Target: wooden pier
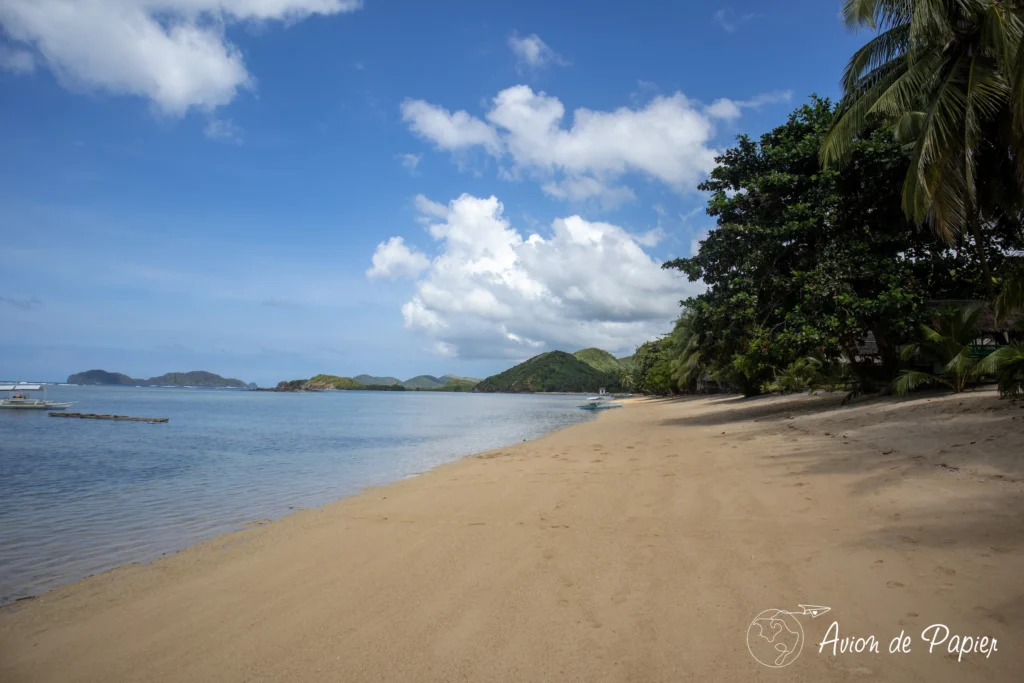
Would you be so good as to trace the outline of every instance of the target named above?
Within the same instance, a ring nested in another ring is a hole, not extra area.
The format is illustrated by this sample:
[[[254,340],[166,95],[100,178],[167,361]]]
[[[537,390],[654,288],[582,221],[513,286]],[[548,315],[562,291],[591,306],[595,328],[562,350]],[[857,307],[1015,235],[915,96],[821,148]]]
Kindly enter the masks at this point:
[[[77,418],[86,419],[125,421],[145,422],[150,423],[167,423],[170,419],[166,417],[141,417],[121,415],[101,414],[66,412],[49,412],[50,417]]]

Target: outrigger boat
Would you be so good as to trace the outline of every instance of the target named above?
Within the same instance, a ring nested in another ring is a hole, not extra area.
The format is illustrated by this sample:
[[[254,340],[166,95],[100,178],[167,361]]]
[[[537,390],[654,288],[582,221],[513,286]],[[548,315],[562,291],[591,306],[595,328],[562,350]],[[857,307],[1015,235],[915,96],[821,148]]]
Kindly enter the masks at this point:
[[[587,398],[587,403],[577,406],[581,409],[588,410],[601,410],[622,407],[622,402],[614,403],[608,401],[608,396],[592,396]]]
[[[71,406],[74,402],[56,402],[46,400],[46,389],[44,384],[22,384],[6,384],[0,385],[0,391],[7,391],[9,396],[0,399],[0,409],[35,409],[62,410]],[[27,392],[42,392],[42,399],[30,397]]]

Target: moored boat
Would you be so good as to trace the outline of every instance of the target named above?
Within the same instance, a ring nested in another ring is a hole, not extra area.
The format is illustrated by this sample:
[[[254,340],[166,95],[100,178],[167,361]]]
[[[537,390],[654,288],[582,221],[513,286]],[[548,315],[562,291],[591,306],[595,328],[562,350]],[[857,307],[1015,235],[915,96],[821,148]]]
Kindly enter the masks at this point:
[[[8,391],[8,396],[0,399],[0,409],[33,409],[62,410],[71,406],[74,402],[55,402],[46,400],[46,389],[44,384],[26,384],[18,383],[0,385],[0,391]],[[30,392],[42,392],[42,398],[34,398],[30,396]]]
[[[607,396],[601,395],[599,396],[592,396],[587,398],[587,403],[577,406],[581,409],[588,410],[599,410],[623,407],[621,402],[614,403],[609,401]]]

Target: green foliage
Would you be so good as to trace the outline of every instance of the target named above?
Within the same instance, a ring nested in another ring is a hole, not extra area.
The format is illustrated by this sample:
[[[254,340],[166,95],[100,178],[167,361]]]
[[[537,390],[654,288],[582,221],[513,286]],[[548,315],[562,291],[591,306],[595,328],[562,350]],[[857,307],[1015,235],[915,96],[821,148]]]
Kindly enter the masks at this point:
[[[893,394],[902,395],[924,384],[944,384],[957,393],[964,391],[969,380],[977,374],[978,359],[971,353],[971,345],[978,336],[977,326],[982,310],[981,304],[972,304],[939,312],[932,323],[920,325],[920,341],[906,346],[901,354],[904,360],[919,359],[932,364],[938,364],[941,368],[940,373],[934,374],[911,369],[902,371],[892,385]]]
[[[857,135],[879,122],[907,147],[910,159],[903,183],[902,204],[906,215],[920,225],[928,223],[947,241],[965,232],[971,233],[985,288],[994,296],[992,272],[988,264],[989,226],[1002,217],[1017,221],[1024,184],[1024,89],[1024,11],[1020,2],[1003,0],[847,0],[842,11],[850,27],[869,27],[880,32],[853,55],[842,78],[844,95],[837,118],[821,148],[821,158],[826,164],[839,165],[849,160]]]
[[[120,373],[113,373],[100,370],[92,370],[70,375],[67,381],[71,384],[102,385],[161,386],[229,387],[234,388],[243,388],[247,385],[241,380],[222,377],[216,374],[204,371],[174,372],[147,379],[136,379]]]
[[[366,374],[362,374],[354,377],[353,379],[363,385],[392,385],[401,384],[400,380],[394,377],[388,376],[373,376]]]
[[[279,382],[275,390],[283,392],[291,392],[304,391],[308,380],[302,379],[297,379],[295,380]]]
[[[401,383],[408,389],[428,389],[440,387],[447,383],[443,379],[429,375],[419,375]]]
[[[634,364],[632,372],[633,390],[638,393],[657,395],[667,395],[676,391],[676,382],[673,378],[672,357],[670,352],[671,346],[671,340],[667,338],[663,338],[647,342],[638,347],[634,356]]]
[[[573,355],[578,359],[586,363],[600,372],[613,373],[621,373],[623,369],[622,365],[616,358],[606,351],[596,348],[587,348],[575,352]]]
[[[537,392],[594,392],[603,387],[611,391],[619,390],[619,373],[606,373],[600,372],[571,354],[560,351],[551,351],[534,357],[501,373],[484,379],[472,389],[477,392],[509,392],[514,393]]]
[[[364,385],[349,377],[342,377],[324,374],[319,374],[307,380],[305,387],[308,390],[321,390],[325,389],[346,390],[361,389]]]
[[[910,162],[899,144],[886,131],[870,131],[850,142],[847,164],[841,168],[820,169],[817,155],[834,119],[831,102],[815,97],[792,113],[786,123],[755,140],[740,135],[737,146],[725,152],[701,189],[711,193],[706,213],[717,218],[718,227],[702,242],[697,255],[664,264],[708,285],[704,293],[686,301],[686,330],[674,330],[675,376],[683,390],[691,390],[696,379],[710,377],[749,396],[761,393],[800,359],[815,357],[827,366],[846,358],[858,383],[889,382],[900,366],[896,350],[923,319],[923,301],[936,298],[977,299],[984,288],[961,242],[948,245],[931,232],[915,230],[902,213],[900,183]],[[861,357],[857,349],[871,332],[878,345],[878,359]],[[1007,234],[1019,244],[1024,237]]]
[[[416,389],[418,391],[445,392],[471,392],[478,383],[478,381],[473,379],[452,379],[441,386],[432,388]]]
[[[979,374],[993,375],[997,378],[999,394],[1005,398],[1018,398],[1024,396],[1024,343],[1017,342],[998,349],[979,363],[978,370]]]

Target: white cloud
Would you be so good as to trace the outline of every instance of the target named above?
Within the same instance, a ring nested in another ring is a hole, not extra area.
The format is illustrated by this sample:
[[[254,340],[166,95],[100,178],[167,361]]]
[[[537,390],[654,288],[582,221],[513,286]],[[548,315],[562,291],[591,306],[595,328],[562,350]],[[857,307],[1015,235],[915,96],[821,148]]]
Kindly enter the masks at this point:
[[[411,174],[415,175],[418,165],[422,159],[422,155],[408,153],[400,155],[402,167],[408,171]]]
[[[682,93],[655,97],[643,106],[602,112],[581,108],[573,112],[569,127],[564,127],[565,109],[559,99],[521,84],[498,92],[485,116],[486,121],[463,111],[452,112],[421,100],[406,100],[401,110],[412,131],[444,150],[464,152],[477,146],[496,158],[511,157],[512,169],[499,167],[504,178],[520,178],[524,172],[541,178],[547,193],[572,200],[584,197],[598,197],[620,202],[630,198],[633,191],[624,186],[615,187],[615,182],[629,172],[639,173],[681,191],[692,188],[714,167],[717,151],[712,145],[715,117],[701,103],[687,99]]]
[[[427,222],[434,218],[446,219],[448,214],[448,208],[444,205],[433,201],[421,194],[417,194],[414,200],[417,210]]]
[[[224,142],[241,143],[241,128],[229,119],[223,119],[211,118],[206,125],[204,129],[204,135],[210,139]]]
[[[32,54],[28,51],[17,49],[11,49],[5,46],[0,45],[0,69],[7,70],[19,75],[23,75],[33,72],[36,66],[35,60]]]
[[[34,46],[57,77],[69,87],[147,97],[165,114],[182,115],[191,108],[210,109],[229,103],[240,89],[253,88],[255,80],[247,70],[240,50],[226,39],[224,29],[228,24],[274,20],[294,22],[314,14],[326,15],[354,11],[362,5],[359,0],[6,0],[0,4],[0,24],[11,39]]]
[[[409,123],[411,129],[422,137],[433,142],[440,150],[454,151],[482,145],[492,155],[500,154],[501,144],[495,131],[486,123],[462,110],[452,113],[443,108],[432,105],[422,100],[406,99],[401,106],[402,119]]]
[[[707,110],[709,115],[714,118],[727,119],[733,119],[739,117],[742,109],[753,109],[757,110],[768,104],[787,103],[792,100],[792,90],[783,90],[758,94],[747,100],[731,100],[727,98],[721,98],[712,103]]]
[[[467,358],[520,359],[554,347],[569,350],[593,345],[617,352],[630,352],[635,345],[665,332],[678,312],[678,301],[697,288],[665,270],[641,249],[640,243],[652,244],[659,235],[649,233],[637,238],[618,226],[572,216],[553,221],[548,236],[520,233],[505,216],[497,197],[479,198],[463,194],[440,212],[438,204],[425,198],[416,200],[433,218],[428,230],[439,244],[439,252],[415,284],[411,299],[401,308],[406,326],[427,336],[435,352]]]
[[[429,266],[429,260],[421,251],[407,248],[402,237],[392,237],[386,242],[379,243],[372,258],[372,267],[365,272],[368,278],[395,278],[401,276],[416,277]]]
[[[622,186],[614,187],[608,185],[596,178],[588,176],[566,178],[560,181],[552,181],[542,186],[542,190],[548,195],[578,203],[583,203],[589,200],[597,200],[604,209],[611,209],[636,198],[635,194],[630,188]]]
[[[550,65],[565,66],[569,63],[552,49],[535,33],[523,38],[514,33],[508,40],[508,45],[517,58],[517,68],[521,72],[524,68],[539,69]]]
[[[667,235],[663,228],[659,226],[639,235],[634,236],[635,241],[642,246],[651,247],[657,246],[660,242],[664,240]]]

